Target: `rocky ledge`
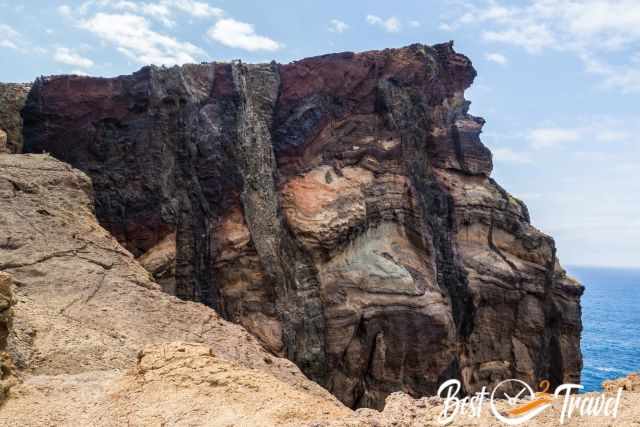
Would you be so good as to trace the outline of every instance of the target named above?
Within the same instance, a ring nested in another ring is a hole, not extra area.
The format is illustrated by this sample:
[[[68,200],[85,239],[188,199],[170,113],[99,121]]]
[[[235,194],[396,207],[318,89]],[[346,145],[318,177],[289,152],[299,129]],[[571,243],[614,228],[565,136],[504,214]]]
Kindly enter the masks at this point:
[[[85,172],[93,181],[96,214],[101,224],[149,269],[166,292],[213,307],[222,317],[245,327],[274,355],[285,356],[350,407],[382,407],[388,394],[399,390],[416,397],[433,394],[444,379],[459,378],[468,393],[507,378],[519,378],[533,384],[547,378],[553,385],[580,381],[581,285],[568,277],[558,263],[553,239],[532,227],[526,207],[491,179],[492,155],[479,139],[484,120],[468,114],[469,103],[463,96],[476,74],[471,62],[448,43],[433,46],[415,45],[399,49],[326,55],[285,64],[214,63],[170,68],[146,67],[131,75],[109,79],[72,76],[45,77],[35,81],[24,110],[24,151],[47,152]],[[77,283],[80,300],[65,296],[69,293],[41,287],[47,299],[65,298],[63,314],[82,314],[80,301],[95,302],[94,288]],[[102,266],[103,248],[84,257],[105,294],[114,266]],[[62,255],[94,247],[81,239],[51,253]],[[6,192],[25,191],[8,181]],[[13,268],[30,268],[20,256]],[[93,323],[103,321],[93,311],[87,318]],[[66,280],[74,283],[75,270],[67,270]],[[160,322],[169,332],[171,321]],[[34,254],[32,263],[44,262]],[[121,295],[114,283],[112,293]]]

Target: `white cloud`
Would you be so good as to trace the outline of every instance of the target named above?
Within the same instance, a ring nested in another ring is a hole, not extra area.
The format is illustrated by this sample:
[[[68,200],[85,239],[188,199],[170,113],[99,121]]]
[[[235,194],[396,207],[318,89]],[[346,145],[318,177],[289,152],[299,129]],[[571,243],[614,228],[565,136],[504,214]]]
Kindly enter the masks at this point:
[[[578,54],[584,65],[587,72],[596,75],[603,77],[603,86],[605,87],[617,89],[624,93],[640,92],[640,72],[638,69],[637,58],[632,55],[630,64],[623,64],[614,66],[596,58],[590,53],[584,51]]]
[[[124,1],[119,1],[114,3],[113,5],[114,9],[128,11],[133,12],[131,11],[136,11],[139,9],[137,4],[131,1],[122,0]]]
[[[443,22],[444,23],[440,23],[438,27],[441,31],[447,31],[447,32],[455,30],[453,29],[455,28],[451,25]]]
[[[492,0],[487,1],[481,7],[477,7],[469,3],[464,3],[468,11],[465,13],[458,19],[459,23],[466,24],[482,22],[494,20],[497,21],[505,21],[512,18],[513,12],[508,8],[502,6]]]
[[[413,28],[417,28],[421,27],[421,23],[419,21],[415,20],[411,20],[410,22],[409,20],[409,26]]]
[[[400,31],[401,27],[400,21],[394,15],[386,19],[373,15],[366,15],[366,22],[372,25],[379,26],[387,32],[394,33]]]
[[[607,115],[585,117],[570,126],[558,126],[554,124],[547,124],[531,129],[520,135],[513,135],[509,138],[521,139],[523,135],[530,143],[531,148],[536,149],[558,147],[566,143],[580,142],[580,149],[588,151],[586,147],[596,147],[595,151],[602,151],[602,143],[625,143],[634,141],[633,136],[640,133],[640,124],[635,117],[620,118]],[[576,149],[571,149],[576,153]]]
[[[20,37],[20,33],[18,32],[10,26],[5,24],[0,24],[0,37],[8,39],[16,39]]]
[[[519,46],[532,53],[537,53],[546,48],[550,47],[555,43],[555,39],[552,33],[543,25],[532,24],[516,28],[512,28],[502,31],[487,31],[483,32],[483,38],[488,41],[495,42],[499,42]]]
[[[162,4],[154,4],[146,3],[141,6],[141,13],[150,16],[155,19],[159,21],[164,25],[168,27],[172,27],[176,24],[171,18],[172,15],[170,9],[166,5]]]
[[[556,146],[564,143],[577,141],[581,136],[579,129],[551,128],[538,128],[530,131],[528,137],[531,143],[531,145],[534,149],[538,149]]]
[[[159,22],[168,28],[177,25],[179,14],[185,14],[195,18],[213,18],[217,23],[207,31],[207,36],[227,46],[254,51],[260,50],[273,51],[280,48],[281,44],[267,37],[256,34],[252,25],[229,18],[223,18],[224,11],[205,2],[193,0],[160,0],[153,2],[137,2],[126,0],[87,0],[75,9],[65,5],[59,8],[60,13],[75,20],[81,28],[91,31],[104,41],[112,44],[121,52],[137,63],[144,64],[148,63],[170,65],[196,62],[196,58],[204,56],[204,51],[192,43],[179,41],[173,36],[153,30],[151,20]],[[336,20],[336,29],[342,31],[347,28],[346,24]]]
[[[337,19],[332,19],[330,22],[329,27],[329,31],[331,32],[342,33],[348,29],[349,29],[349,25],[342,21]]]
[[[166,0],[162,3],[172,6],[174,8],[198,18],[218,18],[222,17],[224,13],[222,9],[210,6],[208,3],[190,0]]]
[[[90,68],[95,64],[92,60],[84,57],[72,50],[64,47],[60,47],[55,50],[53,58],[56,62],[64,64],[82,68]]]
[[[528,0],[516,3],[496,0],[488,0],[476,3],[461,2],[462,8],[459,12],[459,18],[451,24],[445,24],[447,28],[455,29],[463,25],[481,25],[480,29],[484,40],[488,42],[508,44],[520,47],[531,53],[537,54],[547,49],[571,53],[581,59],[587,72],[601,77],[603,86],[626,92],[640,92],[640,70],[634,59],[640,40],[640,1],[634,0]],[[627,61],[610,57],[623,51]]]
[[[489,61],[494,62],[501,65],[505,65],[508,63],[508,59],[502,54],[494,52],[493,53],[489,53],[485,55],[485,58]]]
[[[279,43],[267,37],[256,34],[253,25],[228,18],[219,20],[207,33],[210,38],[226,46],[252,51],[257,51],[261,50],[272,51],[278,50],[281,46]]]
[[[10,49],[17,50],[19,49],[17,45],[13,42],[9,40],[1,40],[0,43],[0,47],[8,48]]]
[[[86,15],[93,9],[110,9],[113,11],[137,13],[151,17],[169,27],[174,25],[174,12],[181,12],[197,18],[219,18],[223,16],[224,12],[222,9],[210,6],[209,3],[191,0],[162,0],[154,2],[136,2],[128,0],[87,0],[74,10],[66,5],[57,8],[61,14],[65,16],[79,15],[80,16]]]
[[[493,154],[493,158],[495,161],[509,163],[524,164],[528,164],[533,163],[528,153],[518,152],[515,151],[510,148],[497,148],[491,150]]]
[[[143,17],[130,14],[113,14],[99,13],[94,16],[80,23],[81,27],[93,33],[103,40],[114,45],[118,51],[124,54],[134,61],[141,64],[172,65],[197,62],[195,58],[205,56],[204,51],[191,43],[181,42],[170,36],[164,35],[154,31],[150,27],[148,21]]]
[[[616,88],[620,90],[624,93],[640,92],[640,70],[631,66],[621,66],[610,69],[611,71],[604,73],[605,78],[604,85],[608,87]]]
[[[5,48],[14,50],[20,53],[25,54],[32,52],[37,53],[41,53],[35,49],[32,49],[32,46],[26,41],[24,36],[12,27],[8,25],[4,24],[0,24],[0,48]]]
[[[540,8],[544,5],[546,16],[555,16],[567,25],[567,29],[571,34],[596,41],[600,40],[607,46],[612,47],[637,41],[640,37],[640,3],[635,0],[586,0],[581,2],[573,1],[558,2],[554,4],[548,1],[538,1]]]
[[[631,136],[628,132],[615,130],[601,130],[596,135],[596,140],[603,142],[618,142],[628,140]]]
[[[19,50],[17,42],[20,38],[20,34],[10,26],[5,24],[0,24],[0,47],[9,48],[15,50]]]
[[[57,8],[58,13],[62,16],[69,17],[72,15],[72,10],[70,6],[66,5],[62,5]]]

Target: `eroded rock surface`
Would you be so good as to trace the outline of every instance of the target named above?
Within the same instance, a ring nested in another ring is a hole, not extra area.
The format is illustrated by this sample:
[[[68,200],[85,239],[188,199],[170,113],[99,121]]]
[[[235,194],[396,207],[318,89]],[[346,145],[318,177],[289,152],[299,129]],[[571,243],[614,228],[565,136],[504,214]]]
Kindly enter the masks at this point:
[[[6,273],[0,272],[0,351],[5,350],[8,336],[12,326],[13,318],[13,312],[12,307],[15,303],[12,290],[12,280],[10,275]]]
[[[554,240],[532,227],[526,207],[491,179],[492,155],[478,139],[484,120],[469,115],[464,93],[476,75],[470,61],[447,44],[433,46],[415,45],[400,49],[327,55],[286,64],[216,63],[169,68],[146,67],[132,75],[109,79],[68,76],[47,77],[36,81],[24,112],[27,151],[47,151],[91,175],[96,193],[96,213],[102,224],[180,298],[203,302],[252,332],[274,354],[285,356],[349,406],[381,407],[388,393],[400,390],[415,396],[433,394],[444,379],[459,378],[469,393],[506,378],[520,378],[534,384],[546,378],[553,384],[578,382],[581,368],[579,284],[565,275],[556,258]]]
[[[162,346],[174,341],[199,344],[215,354],[218,361],[233,363],[234,369],[259,370],[272,381],[318,402],[319,408],[345,410],[336,399],[320,386],[308,380],[291,361],[271,355],[246,329],[221,319],[214,310],[199,303],[182,301],[161,291],[160,287],[123,247],[97,222],[94,215],[91,182],[85,174],[47,155],[30,155],[2,154],[0,158],[0,313],[0,337],[4,343],[4,330],[8,330],[7,351],[15,364],[21,383],[11,388],[10,397],[0,409],[0,426],[65,425],[123,425],[105,415],[100,424],[92,424],[92,418],[81,418],[95,405],[106,404],[114,398],[108,394],[112,383],[121,378],[124,371],[136,366],[140,349],[152,344]],[[13,327],[4,328],[8,277],[5,272],[13,277]],[[178,418],[190,408],[186,405],[173,414]],[[159,411],[155,419],[160,424],[164,417]]]
[[[503,427],[507,424],[497,419],[492,410],[490,404],[486,399],[479,412],[474,413],[468,409],[462,413],[458,413],[451,422],[443,422],[441,417],[444,411],[448,410],[447,415],[452,415],[451,405],[447,408],[443,400],[436,397],[427,397],[415,399],[404,393],[397,392],[388,396],[383,411],[379,411],[361,408],[346,416],[334,418],[330,421],[320,420],[301,424],[306,427],[435,427],[444,425],[467,427],[471,426],[492,427]],[[637,389],[624,388],[615,417],[611,416],[612,408],[606,416],[601,409],[597,415],[586,409],[581,414],[580,405],[583,401],[572,402],[576,407],[569,417],[567,409],[563,408],[565,402],[563,397],[554,399],[551,406],[530,420],[520,424],[529,427],[556,427],[560,425],[571,427],[600,427],[604,426],[627,427],[636,427],[640,418],[640,393]],[[583,399],[602,399],[615,400],[618,388],[637,380],[637,374],[635,380],[627,378],[611,381],[609,390],[604,382],[606,391],[583,393],[574,396]],[[503,414],[514,407],[505,400],[495,400],[496,409]],[[584,408],[598,407],[598,403],[583,404]],[[516,404],[521,405],[531,401],[523,399]],[[564,410],[564,421],[560,422]]]
[[[8,138],[6,133],[4,130],[0,129],[0,152],[3,153],[8,152],[7,140]]]
[[[99,425],[154,425],[160,418],[170,425],[249,426],[297,426],[312,420],[316,422],[349,415],[350,411],[339,403],[320,399],[307,391],[298,389],[266,372],[254,369],[248,369],[240,364],[225,360],[215,355],[209,347],[201,344],[171,343],[147,346],[140,352],[135,369],[112,385],[109,395],[110,400],[87,418]]]
[[[604,381],[602,385],[604,389],[610,392],[615,392],[618,388],[622,388],[624,390],[628,392],[640,392],[640,372],[638,373],[632,373],[625,377],[613,380],[608,380]]]
[[[22,152],[23,140],[23,121],[21,115],[21,111],[26,101],[31,85],[29,84],[0,83],[0,153],[18,153]]]
[[[16,383],[15,368],[12,360],[10,356],[6,351],[8,337],[13,325],[13,311],[12,307],[15,303],[12,288],[12,279],[10,275],[0,271],[0,406],[7,397],[10,390]]]
[[[326,399],[277,378],[265,370],[249,369],[245,365],[217,356],[208,345],[192,343],[172,342],[145,346],[138,354],[138,358],[127,371],[107,370],[41,377],[29,377],[18,389],[0,412],[0,426],[124,426],[207,426],[211,427],[246,426],[299,426],[307,422],[324,422],[349,416],[351,411],[335,400]]]
[[[176,291],[175,282],[175,266],[176,244],[176,237],[175,233],[171,233],[137,259],[142,266],[153,275],[157,283],[159,283],[164,291],[175,296]]]

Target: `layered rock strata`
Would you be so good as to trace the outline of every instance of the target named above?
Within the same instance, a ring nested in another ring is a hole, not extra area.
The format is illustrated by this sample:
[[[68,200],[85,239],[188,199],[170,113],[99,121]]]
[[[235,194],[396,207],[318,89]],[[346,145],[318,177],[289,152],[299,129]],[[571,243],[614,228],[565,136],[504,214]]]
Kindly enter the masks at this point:
[[[306,378],[291,361],[271,355],[246,329],[221,319],[214,310],[199,303],[182,301],[163,292],[131,255],[94,218],[91,182],[85,174],[46,155],[5,155],[0,155],[0,369],[0,396],[12,385],[6,401],[0,403],[0,426],[43,426],[198,425],[217,426],[240,425],[299,425],[306,420],[324,420],[329,415],[348,415],[349,411],[324,389]],[[3,349],[16,364],[11,376],[19,375],[20,381],[7,382]]]
[[[30,84],[0,83],[0,153],[18,153],[22,152],[23,140],[22,130],[23,126],[22,122],[21,111],[26,101],[30,88]]]
[[[285,356],[349,406],[381,407],[387,394],[400,390],[416,396],[434,393],[442,380],[459,377],[468,393],[506,378],[520,378],[532,383],[548,378],[553,385],[580,380],[580,285],[565,275],[557,260],[554,240],[532,227],[526,207],[491,179],[492,156],[479,137],[484,120],[469,115],[464,93],[476,75],[470,61],[447,44],[431,46],[415,45],[400,49],[327,55],[286,64],[215,63],[169,68],[146,67],[132,75],[109,79],[68,76],[45,77],[35,82],[24,111],[26,151],[47,151],[89,174],[96,192],[96,211],[99,221],[176,296],[205,303],[230,320],[246,327],[274,354]]]
[[[222,320],[215,311],[199,303],[182,301],[161,291],[160,286],[152,281],[150,275],[94,218],[91,181],[85,174],[47,155],[6,155],[0,155],[0,268],[2,280],[9,274],[12,278],[14,291],[13,326],[8,332],[7,350],[13,357],[17,367],[27,373],[41,375],[72,374],[105,368],[128,368],[137,358],[138,351],[148,344],[176,341],[205,343],[220,357],[240,363],[249,368],[260,368],[295,384],[302,376],[294,364],[285,359],[272,357],[251,334],[239,326]],[[319,386],[314,389],[322,395],[328,395]]]

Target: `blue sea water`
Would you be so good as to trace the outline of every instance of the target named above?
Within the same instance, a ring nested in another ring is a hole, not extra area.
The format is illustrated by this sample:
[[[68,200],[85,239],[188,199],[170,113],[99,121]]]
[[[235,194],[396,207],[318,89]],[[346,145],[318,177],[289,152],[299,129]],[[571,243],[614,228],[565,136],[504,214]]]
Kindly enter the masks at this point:
[[[567,271],[587,288],[582,298],[582,317],[583,323],[582,346],[584,364],[581,383],[585,386],[585,391],[600,391],[602,380],[622,377],[629,373],[640,371],[640,270],[586,267],[567,267]]]

